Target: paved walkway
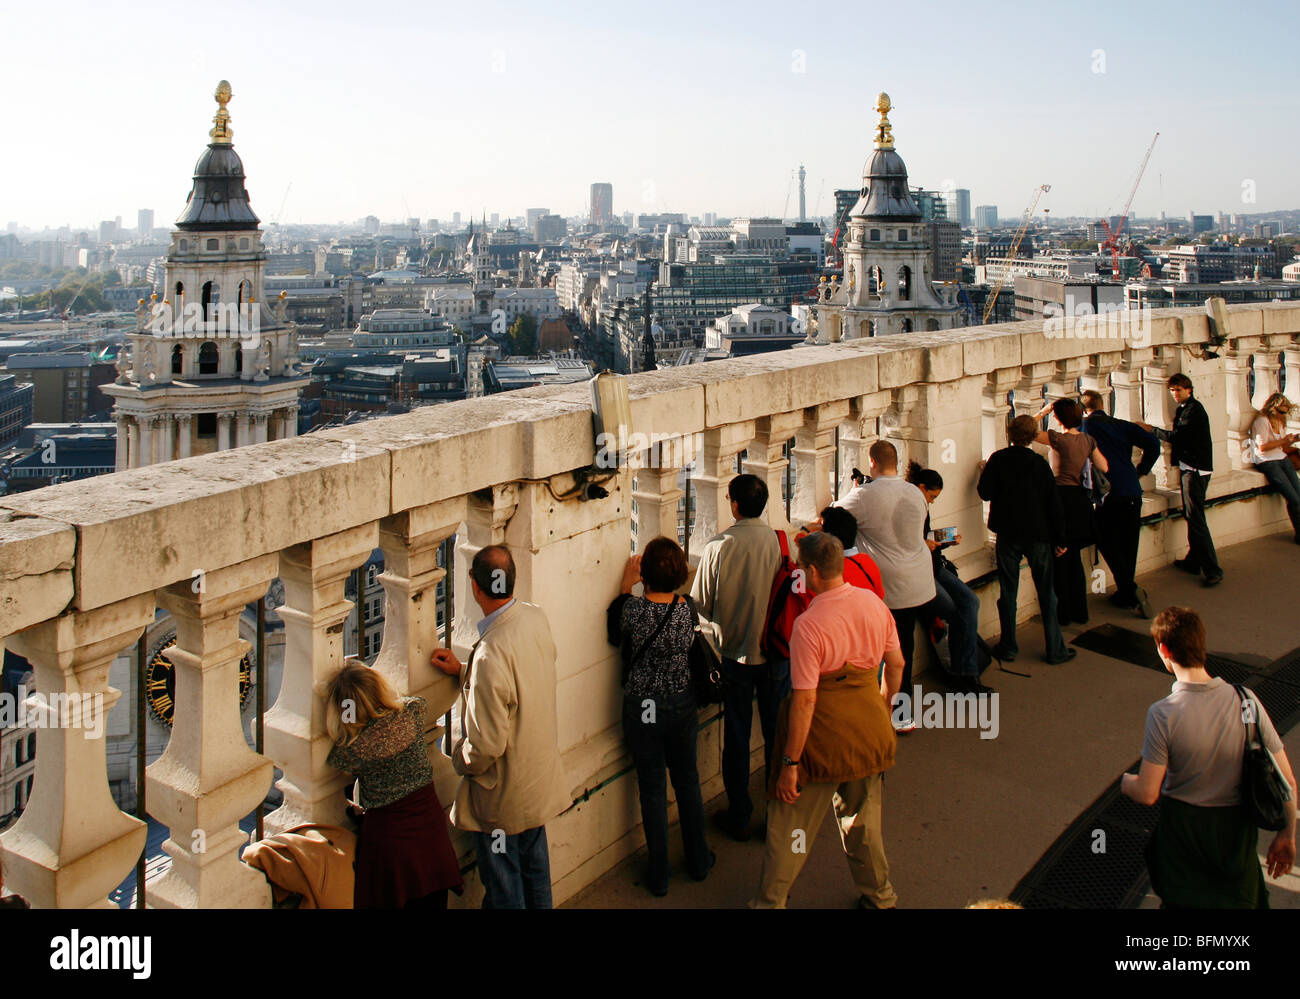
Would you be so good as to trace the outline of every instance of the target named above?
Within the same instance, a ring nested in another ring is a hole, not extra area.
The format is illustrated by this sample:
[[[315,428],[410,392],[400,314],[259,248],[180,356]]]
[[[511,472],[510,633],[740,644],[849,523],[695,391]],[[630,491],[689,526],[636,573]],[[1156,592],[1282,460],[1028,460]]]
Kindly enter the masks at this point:
[[[900,739],[897,765],[886,778],[884,833],[893,882],[904,908],[957,908],[983,897],[1006,897],[1068,825],[1140,756],[1146,708],[1168,692],[1172,677],[1081,649],[1075,660],[1053,668],[1038,660],[1043,648],[1042,628],[1036,618],[1018,632],[1021,656],[1011,668],[1032,674],[1029,679],[991,668],[983,678],[999,692],[999,735],[984,741],[974,729],[923,729]],[[1209,591],[1188,575],[1168,567],[1142,579],[1156,611],[1173,603],[1194,606],[1207,622],[1209,652],[1252,663],[1268,663],[1300,645],[1300,613],[1293,584],[1300,554],[1288,535],[1276,535],[1220,550],[1226,581]],[[763,847],[757,838],[741,845],[710,828],[709,839],[719,858],[712,875],[702,884],[674,874],[668,896],[657,900],[638,884],[645,853],[634,855],[567,903],[571,907],[608,908],[743,907],[756,887]],[[789,899],[790,908],[851,908],[857,899],[829,813]],[[1090,625],[1067,629],[1067,638],[1106,622],[1145,632],[1147,623],[1094,597]],[[1300,879],[1293,875],[1269,884],[1273,907],[1300,908]],[[1300,763],[1300,725],[1284,740],[1292,764]],[[682,871],[680,839],[673,827],[673,870]],[[709,814],[723,806],[720,798],[705,804]],[[756,778],[754,799],[763,807]],[[1269,839],[1261,835],[1261,856]]]

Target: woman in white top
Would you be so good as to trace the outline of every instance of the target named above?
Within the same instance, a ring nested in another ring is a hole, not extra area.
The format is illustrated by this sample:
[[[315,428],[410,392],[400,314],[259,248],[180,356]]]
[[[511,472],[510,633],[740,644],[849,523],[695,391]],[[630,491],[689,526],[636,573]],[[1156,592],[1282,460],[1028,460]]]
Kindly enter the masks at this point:
[[[1274,393],[1265,401],[1251,427],[1255,466],[1284,498],[1291,523],[1295,533],[1295,542],[1300,545],[1300,479],[1286,452],[1300,439],[1300,435],[1293,433],[1283,433],[1287,416],[1293,406],[1282,393]]]

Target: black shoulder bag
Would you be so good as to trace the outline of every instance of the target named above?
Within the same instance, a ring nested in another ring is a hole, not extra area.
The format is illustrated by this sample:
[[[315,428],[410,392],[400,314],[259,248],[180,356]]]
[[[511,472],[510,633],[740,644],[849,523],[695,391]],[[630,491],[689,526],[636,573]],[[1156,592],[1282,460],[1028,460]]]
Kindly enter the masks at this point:
[[[691,614],[694,634],[688,657],[697,706],[705,706],[723,702],[724,683],[721,670],[721,659],[701,630],[697,609],[692,598],[688,595],[684,597]]]
[[[1241,807],[1254,826],[1271,831],[1281,831],[1286,825],[1286,803],[1290,798],[1290,789],[1259,738],[1258,723],[1255,712],[1260,709],[1256,701],[1247,698],[1241,684],[1233,684],[1241,703],[1242,717],[1247,726],[1247,734],[1240,789]]]

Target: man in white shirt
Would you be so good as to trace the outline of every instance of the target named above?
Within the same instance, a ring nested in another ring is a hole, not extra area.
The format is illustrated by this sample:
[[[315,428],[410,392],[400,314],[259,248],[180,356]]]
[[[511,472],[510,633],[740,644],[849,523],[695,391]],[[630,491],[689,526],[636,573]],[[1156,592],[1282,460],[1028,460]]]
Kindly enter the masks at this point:
[[[924,525],[928,510],[920,490],[899,476],[897,450],[889,441],[877,440],[869,449],[871,481],[856,487],[834,504],[851,512],[858,522],[858,548],[872,556],[881,571],[886,595],[885,601],[895,620],[905,664],[899,698],[894,707],[895,724],[900,734],[915,730],[910,700],[915,632],[921,609],[936,597],[931,554],[924,542]]]

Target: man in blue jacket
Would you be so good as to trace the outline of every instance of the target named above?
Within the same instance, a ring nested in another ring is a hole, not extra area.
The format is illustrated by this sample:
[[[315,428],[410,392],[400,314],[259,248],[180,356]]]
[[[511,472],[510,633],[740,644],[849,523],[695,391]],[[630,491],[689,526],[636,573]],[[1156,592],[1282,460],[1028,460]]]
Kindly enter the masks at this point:
[[[1090,389],[1081,395],[1085,413],[1082,431],[1092,437],[1108,462],[1110,489],[1097,512],[1098,547],[1116,582],[1116,591],[1110,598],[1111,603],[1121,608],[1135,610],[1144,618],[1151,618],[1152,612],[1145,591],[1134,582],[1140,531],[1142,496],[1140,477],[1147,475],[1160,455],[1160,445],[1157,437],[1132,422],[1111,417],[1104,411],[1102,395]],[[1136,468],[1132,459],[1134,448],[1141,449],[1142,457]]]

